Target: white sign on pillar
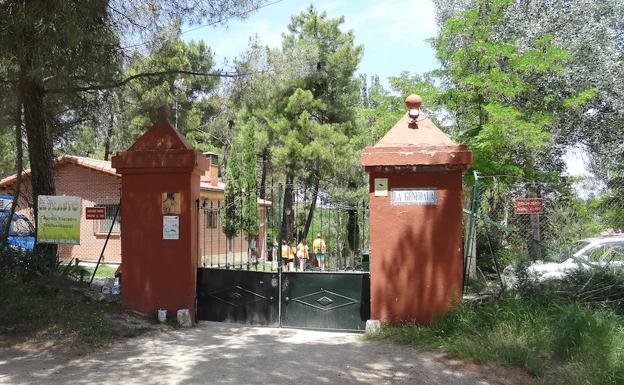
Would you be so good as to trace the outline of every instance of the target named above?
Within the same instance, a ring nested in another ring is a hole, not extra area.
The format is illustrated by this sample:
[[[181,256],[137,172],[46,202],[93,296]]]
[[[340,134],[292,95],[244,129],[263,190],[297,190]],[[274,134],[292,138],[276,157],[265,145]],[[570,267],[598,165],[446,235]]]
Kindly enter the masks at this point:
[[[395,189],[391,190],[391,205],[437,205],[438,197],[438,191],[434,188],[420,188],[418,189]]]
[[[179,216],[163,216],[163,240],[179,240]]]

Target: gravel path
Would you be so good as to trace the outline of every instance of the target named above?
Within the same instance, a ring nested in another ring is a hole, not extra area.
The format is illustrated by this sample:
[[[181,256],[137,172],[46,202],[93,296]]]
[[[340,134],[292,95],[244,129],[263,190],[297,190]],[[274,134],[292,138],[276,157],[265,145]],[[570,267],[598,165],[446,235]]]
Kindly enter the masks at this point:
[[[140,337],[127,340],[103,350],[76,357],[52,351],[32,351],[0,350],[0,384],[264,384],[438,384],[443,385],[486,384],[516,384],[519,379],[502,379],[511,376],[510,372],[498,373],[452,361],[442,355],[383,342],[365,341],[359,334],[253,327],[219,323],[201,322],[197,328],[186,330],[155,331]]]

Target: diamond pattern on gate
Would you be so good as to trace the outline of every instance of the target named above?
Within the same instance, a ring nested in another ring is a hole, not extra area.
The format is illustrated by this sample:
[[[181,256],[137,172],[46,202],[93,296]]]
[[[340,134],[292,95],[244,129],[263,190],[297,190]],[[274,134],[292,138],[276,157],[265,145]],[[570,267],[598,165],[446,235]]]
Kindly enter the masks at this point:
[[[243,288],[240,286],[233,286],[228,288],[216,291],[208,294],[208,296],[234,307],[238,307],[247,304],[255,302],[263,301],[267,299],[265,296]]]
[[[358,300],[346,296],[326,290],[322,289],[319,291],[292,299],[292,301],[323,311],[329,311],[350,305],[359,304]]]

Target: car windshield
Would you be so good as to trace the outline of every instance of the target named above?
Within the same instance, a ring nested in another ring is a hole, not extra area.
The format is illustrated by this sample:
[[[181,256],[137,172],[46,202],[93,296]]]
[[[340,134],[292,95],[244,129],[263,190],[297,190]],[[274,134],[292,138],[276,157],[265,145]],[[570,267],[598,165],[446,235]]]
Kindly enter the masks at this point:
[[[573,243],[566,247],[563,247],[560,254],[554,259],[557,262],[563,262],[570,258],[575,254],[590,244],[590,242],[584,240],[580,240]]]
[[[593,262],[600,263],[604,262],[608,263],[614,261],[624,261],[624,242],[612,242],[600,244],[584,253],[587,258],[589,262]]]
[[[590,244],[590,242],[582,240],[574,243],[571,248],[571,253],[572,255],[575,254]]]

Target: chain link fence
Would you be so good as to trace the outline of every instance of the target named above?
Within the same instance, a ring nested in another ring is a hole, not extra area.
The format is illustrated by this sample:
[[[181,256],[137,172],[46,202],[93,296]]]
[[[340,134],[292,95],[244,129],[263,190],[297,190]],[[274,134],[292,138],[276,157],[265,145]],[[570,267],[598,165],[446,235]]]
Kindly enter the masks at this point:
[[[574,243],[585,238],[624,234],[624,177],[617,177],[601,180],[593,178],[559,177],[543,182],[529,181],[510,176],[487,176],[476,173],[473,188],[467,190],[465,217],[465,248],[466,270],[470,276],[500,272],[501,268],[513,263],[538,260],[551,261],[561,261],[574,254]]]

